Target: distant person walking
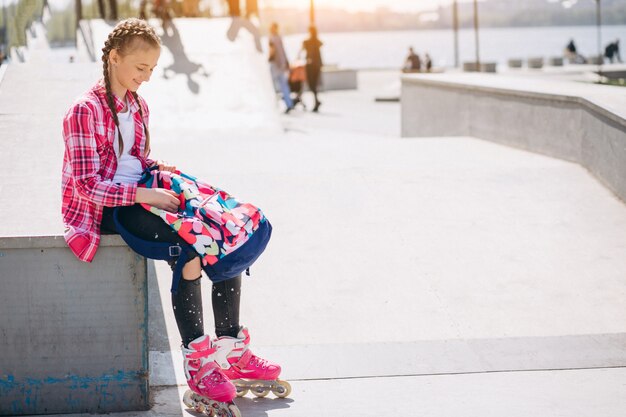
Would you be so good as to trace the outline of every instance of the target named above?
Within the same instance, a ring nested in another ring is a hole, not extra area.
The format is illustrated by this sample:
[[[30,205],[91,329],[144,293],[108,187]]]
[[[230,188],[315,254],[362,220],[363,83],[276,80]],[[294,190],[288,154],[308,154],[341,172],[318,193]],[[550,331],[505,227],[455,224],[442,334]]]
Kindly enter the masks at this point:
[[[573,39],[571,39],[565,48],[564,54],[570,63],[577,64],[585,64],[586,60],[583,56],[578,53],[576,46]]]
[[[407,72],[419,72],[421,69],[421,60],[419,56],[414,51],[413,47],[410,47],[408,56],[405,60],[404,68],[403,69]]]
[[[248,20],[254,16],[259,17],[258,0],[246,0],[245,4],[246,6],[245,15]]]
[[[199,0],[183,0],[182,3],[182,13],[183,17],[197,17],[200,15],[199,8]]]
[[[309,38],[303,42],[302,51],[306,51],[306,77],[309,90],[313,93],[315,102],[312,112],[318,112],[321,103],[318,98],[318,88],[320,79],[321,71],[323,64],[321,54],[321,47],[323,44],[318,38],[317,30],[315,26],[309,26]]]
[[[605,57],[612,63],[614,63],[614,61],[621,63],[622,61],[620,54],[619,47],[619,39],[618,39],[606,46],[605,51]]]
[[[295,107],[291,98],[291,92],[288,83],[286,75],[289,69],[289,64],[286,53],[284,48],[282,39],[279,33],[279,25],[275,22],[270,26],[269,49],[269,60],[271,73],[274,84],[281,93],[284,101],[287,107],[285,113],[288,113]]]
[[[241,16],[240,4],[240,0],[228,0],[229,14],[232,17],[237,17]]]

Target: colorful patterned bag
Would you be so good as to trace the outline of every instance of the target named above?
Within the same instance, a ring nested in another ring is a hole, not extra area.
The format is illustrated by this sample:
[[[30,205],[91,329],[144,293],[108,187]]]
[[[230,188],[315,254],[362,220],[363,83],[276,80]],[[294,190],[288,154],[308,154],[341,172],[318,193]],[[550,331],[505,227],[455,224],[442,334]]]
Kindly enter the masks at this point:
[[[179,172],[174,173],[152,169],[144,172],[140,185],[147,188],[162,188],[171,190],[179,194],[180,204],[178,213],[171,213],[146,204],[140,204],[147,210],[160,217],[181,236],[200,257],[202,267],[212,281],[217,282],[232,278],[247,270],[264,251],[271,236],[272,226],[259,208],[249,203],[242,203],[224,191],[199,180],[192,176]],[[180,278],[175,272],[173,287],[174,291]],[[127,240],[130,246],[138,252],[144,254],[139,251]],[[177,265],[178,269],[182,272],[182,265]]]

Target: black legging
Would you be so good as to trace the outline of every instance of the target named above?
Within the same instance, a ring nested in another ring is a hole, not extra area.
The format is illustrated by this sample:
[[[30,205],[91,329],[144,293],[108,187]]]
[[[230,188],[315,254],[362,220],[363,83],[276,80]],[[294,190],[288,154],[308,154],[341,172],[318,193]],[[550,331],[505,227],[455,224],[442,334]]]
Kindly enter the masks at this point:
[[[201,276],[194,280],[181,279],[176,295],[172,293],[172,304],[178,328],[181,335],[183,345],[187,347],[189,343],[204,334],[204,330],[202,318],[203,313],[200,280]],[[240,330],[239,319],[241,288],[241,275],[228,280],[212,284],[212,304],[216,333],[218,337],[223,336],[235,337]],[[139,205],[120,207],[119,220],[129,232],[141,239],[176,244],[185,244],[184,240],[168,225],[159,217],[149,212]],[[117,232],[113,218],[113,209],[106,206],[103,210],[103,216],[101,227],[101,234],[112,234]],[[191,259],[199,256],[194,253]]]
[[[317,98],[318,89],[319,81],[321,70],[321,66],[313,64],[306,64],[306,69],[307,83],[311,92],[314,94],[316,102],[318,101]]]

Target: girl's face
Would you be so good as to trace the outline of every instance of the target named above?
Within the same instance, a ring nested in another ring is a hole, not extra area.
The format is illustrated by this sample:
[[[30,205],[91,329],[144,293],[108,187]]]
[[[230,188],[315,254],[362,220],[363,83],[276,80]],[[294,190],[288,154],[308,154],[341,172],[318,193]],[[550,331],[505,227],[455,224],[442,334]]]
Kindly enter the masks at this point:
[[[160,48],[151,46],[142,41],[138,41],[138,44],[133,48],[125,55],[120,54],[118,50],[112,50],[109,56],[111,67],[111,82],[114,91],[123,89],[136,92],[142,83],[149,81],[160,55]]]

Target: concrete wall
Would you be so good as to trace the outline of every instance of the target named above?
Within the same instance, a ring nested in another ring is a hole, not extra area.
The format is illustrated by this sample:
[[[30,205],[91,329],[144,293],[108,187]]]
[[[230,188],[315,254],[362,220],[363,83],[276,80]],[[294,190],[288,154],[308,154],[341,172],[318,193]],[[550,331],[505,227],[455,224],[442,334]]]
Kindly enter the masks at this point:
[[[626,119],[581,97],[477,86],[404,77],[402,85],[402,137],[471,136],[578,163],[590,170],[600,181],[626,202]]]
[[[149,409],[146,260],[133,253],[118,236],[105,236],[93,264],[77,261],[60,236],[42,237],[18,237],[0,238],[0,334],[0,415],[68,413],[101,413]]]
[[[332,67],[324,67],[322,70],[320,89],[322,91],[350,90],[354,90],[358,88],[357,71],[350,69],[340,69]]]

